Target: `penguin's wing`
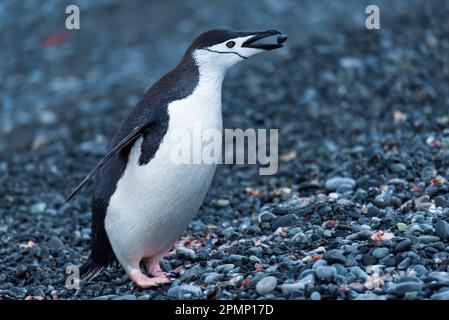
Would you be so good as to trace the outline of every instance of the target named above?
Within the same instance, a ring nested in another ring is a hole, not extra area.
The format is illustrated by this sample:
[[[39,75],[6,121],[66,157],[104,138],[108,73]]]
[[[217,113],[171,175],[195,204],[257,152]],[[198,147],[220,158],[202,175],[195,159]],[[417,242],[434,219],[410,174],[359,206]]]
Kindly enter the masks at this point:
[[[81,182],[71,193],[64,202],[66,203],[72,199],[76,194],[95,174],[112,156],[128,145],[134,142],[154,121],[149,121],[141,125],[136,127],[107,153],[99,162],[94,168]]]

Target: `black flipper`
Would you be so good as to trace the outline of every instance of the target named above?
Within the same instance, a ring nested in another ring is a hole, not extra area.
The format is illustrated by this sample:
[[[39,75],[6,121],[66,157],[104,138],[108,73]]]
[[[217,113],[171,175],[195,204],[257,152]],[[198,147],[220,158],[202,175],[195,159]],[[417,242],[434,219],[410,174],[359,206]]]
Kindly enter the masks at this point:
[[[72,199],[76,194],[95,174],[112,156],[122,149],[135,141],[154,121],[149,121],[140,126],[135,128],[124,138],[107,153],[104,158],[100,160],[100,161],[94,168],[81,182],[72,192],[67,198],[64,203],[66,203]]]

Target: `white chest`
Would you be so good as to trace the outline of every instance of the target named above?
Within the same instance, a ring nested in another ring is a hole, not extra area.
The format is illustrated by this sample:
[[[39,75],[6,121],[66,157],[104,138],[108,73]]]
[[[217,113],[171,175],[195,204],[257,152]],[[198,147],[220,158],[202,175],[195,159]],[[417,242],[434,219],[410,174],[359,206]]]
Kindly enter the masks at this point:
[[[221,81],[217,83],[213,81],[201,83],[201,80],[195,91],[185,99],[168,104],[169,123],[167,132],[153,159],[145,165],[139,165],[138,161],[141,151],[142,138],[138,139],[131,150],[126,168],[122,178],[118,181],[116,191],[111,197],[105,222],[105,227],[116,255],[120,255],[119,251],[135,255],[151,256],[170,247],[182,233],[198,210],[209,188],[215,172],[215,164],[177,164],[170,160],[170,153],[175,144],[168,138],[175,130],[180,129],[188,131],[193,130],[194,124],[200,122],[202,129],[222,129],[221,104]]]

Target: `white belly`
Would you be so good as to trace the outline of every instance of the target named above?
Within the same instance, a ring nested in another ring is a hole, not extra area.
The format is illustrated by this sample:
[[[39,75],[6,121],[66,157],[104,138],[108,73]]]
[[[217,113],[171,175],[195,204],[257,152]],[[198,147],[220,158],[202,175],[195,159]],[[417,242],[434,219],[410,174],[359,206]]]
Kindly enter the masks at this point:
[[[203,130],[213,128],[222,131],[221,106],[221,87],[217,96],[210,95],[210,89],[206,90],[209,94],[202,94],[205,88],[199,86],[193,94],[185,99],[168,105],[169,117],[169,125],[167,133],[153,159],[144,166],[137,165],[141,150],[142,137],[137,140],[130,153],[127,166],[122,178],[118,181],[116,190],[110,200],[105,221],[105,227],[113,249],[121,264],[147,257],[157,256],[170,249],[191,221],[203,201],[212,181],[216,168],[216,164],[176,164],[170,157],[170,152],[176,142],[171,142],[169,138],[172,132],[180,128],[191,130],[193,125],[199,121]]]

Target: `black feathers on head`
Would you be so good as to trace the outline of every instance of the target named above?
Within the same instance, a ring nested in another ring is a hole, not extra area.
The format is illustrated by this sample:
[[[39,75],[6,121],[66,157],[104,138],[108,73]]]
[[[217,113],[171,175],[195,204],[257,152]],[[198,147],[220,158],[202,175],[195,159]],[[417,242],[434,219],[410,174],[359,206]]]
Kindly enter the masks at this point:
[[[230,39],[248,36],[253,35],[256,33],[234,31],[228,30],[214,29],[201,34],[195,39],[189,48],[189,52],[196,49],[199,49],[212,46],[226,41]]]

